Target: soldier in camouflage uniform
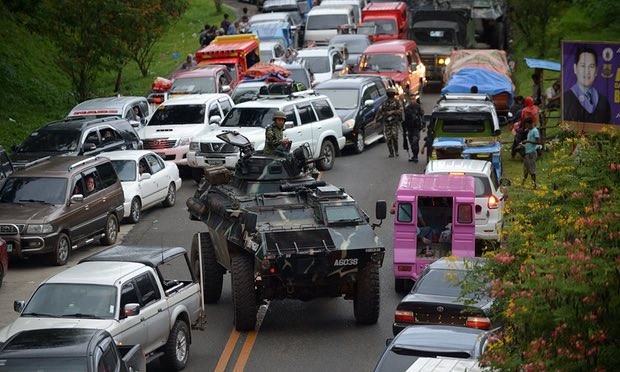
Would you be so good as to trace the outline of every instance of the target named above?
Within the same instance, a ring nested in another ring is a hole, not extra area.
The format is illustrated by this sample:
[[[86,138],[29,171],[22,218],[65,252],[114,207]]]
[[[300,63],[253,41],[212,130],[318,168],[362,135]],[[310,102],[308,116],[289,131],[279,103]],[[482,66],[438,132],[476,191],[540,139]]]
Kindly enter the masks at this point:
[[[388,98],[381,106],[377,112],[376,119],[382,121],[384,125],[384,131],[389,151],[389,157],[399,156],[398,149],[398,131],[401,126],[404,119],[404,110],[400,101],[396,98],[397,92],[395,88],[388,88],[387,91]]]
[[[264,153],[268,155],[276,155],[276,150],[284,152],[289,150],[291,141],[288,139],[284,139],[283,136],[284,126],[286,118],[286,114],[281,111],[276,111],[273,115],[273,119],[274,123],[266,128],[265,136],[265,140]]]

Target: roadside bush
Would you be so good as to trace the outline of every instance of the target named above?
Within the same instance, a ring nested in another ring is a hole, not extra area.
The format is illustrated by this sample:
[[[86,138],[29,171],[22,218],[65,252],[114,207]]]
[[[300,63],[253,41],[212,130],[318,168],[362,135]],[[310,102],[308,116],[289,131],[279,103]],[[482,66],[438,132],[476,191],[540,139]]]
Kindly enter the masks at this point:
[[[500,318],[495,320],[503,324],[498,342],[490,345],[482,359],[483,363],[502,370],[542,371],[547,370],[569,370],[592,371],[614,370],[620,357],[618,320],[620,316],[620,205],[618,198],[620,191],[620,137],[613,129],[599,133],[566,137],[554,146],[546,176],[549,181],[535,190],[523,190],[518,197],[508,201],[507,210],[511,220],[504,230],[506,241],[498,251],[491,253],[485,271],[492,279],[489,293],[496,298],[494,313]]]

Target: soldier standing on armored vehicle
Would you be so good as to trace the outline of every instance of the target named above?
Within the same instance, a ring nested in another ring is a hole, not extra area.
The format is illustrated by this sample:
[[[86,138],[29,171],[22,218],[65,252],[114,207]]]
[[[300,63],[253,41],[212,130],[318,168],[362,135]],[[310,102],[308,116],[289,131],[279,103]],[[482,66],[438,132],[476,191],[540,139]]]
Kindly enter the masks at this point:
[[[384,131],[389,151],[389,157],[399,156],[398,149],[398,130],[404,119],[404,110],[400,101],[396,98],[397,92],[395,88],[387,88],[387,94],[388,98],[381,106],[377,112],[376,119],[384,122]]]
[[[283,136],[284,126],[286,118],[286,114],[281,111],[276,111],[273,115],[273,119],[274,123],[266,128],[265,136],[265,140],[264,153],[267,155],[276,155],[276,150],[284,152],[288,151],[290,147],[291,141],[288,139],[284,139]]]

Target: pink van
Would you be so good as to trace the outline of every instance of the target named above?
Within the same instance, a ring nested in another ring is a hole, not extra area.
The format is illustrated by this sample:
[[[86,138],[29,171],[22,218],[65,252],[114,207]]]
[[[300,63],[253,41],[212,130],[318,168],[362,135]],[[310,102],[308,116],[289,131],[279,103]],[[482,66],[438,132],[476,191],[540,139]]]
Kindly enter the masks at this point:
[[[395,215],[394,222],[394,262],[395,288],[397,292],[404,292],[418,279],[426,266],[441,257],[452,255],[460,257],[473,257],[475,253],[475,189],[473,177],[460,175],[442,175],[402,174],[396,192],[396,200],[392,211]]]

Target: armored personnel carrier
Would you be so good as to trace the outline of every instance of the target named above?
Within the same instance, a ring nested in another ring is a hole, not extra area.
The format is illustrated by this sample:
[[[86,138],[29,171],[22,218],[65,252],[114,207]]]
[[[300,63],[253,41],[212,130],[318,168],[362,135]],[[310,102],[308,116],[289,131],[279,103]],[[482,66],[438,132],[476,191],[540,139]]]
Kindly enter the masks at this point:
[[[217,137],[231,145],[240,147],[242,154],[234,172],[223,167],[207,168],[195,196],[186,201],[192,219],[201,219],[207,226],[207,230],[194,236],[190,257],[197,273],[202,269],[204,298],[207,303],[215,303],[220,299],[224,273],[230,270],[231,278],[235,328],[241,332],[255,329],[258,307],[265,301],[285,299],[311,300],[320,297],[342,297],[353,301],[356,321],[362,324],[375,324],[379,315],[379,270],[383,262],[385,248],[372,229],[381,223],[369,224],[369,217],[343,189],[315,179],[308,165],[313,162],[308,146],[303,146],[290,153],[268,156],[255,152],[247,139],[235,132],[225,132]],[[376,219],[383,220],[386,214],[386,201],[378,201],[376,205]]]

